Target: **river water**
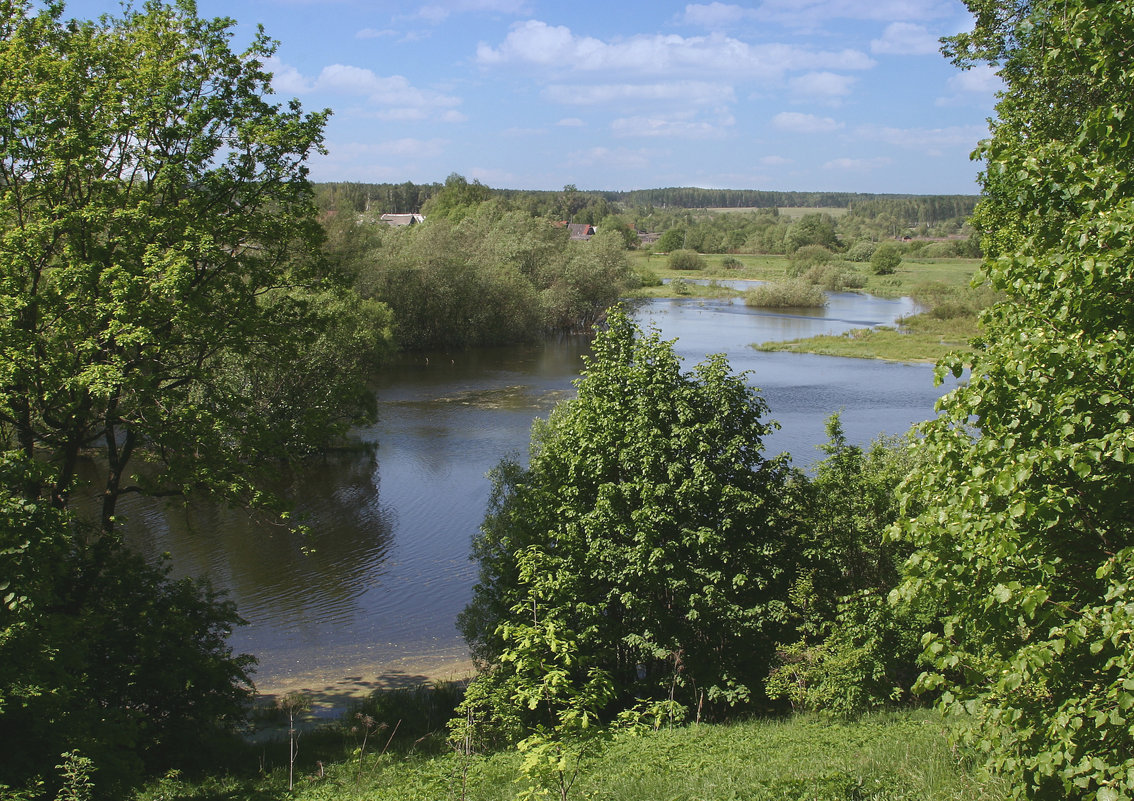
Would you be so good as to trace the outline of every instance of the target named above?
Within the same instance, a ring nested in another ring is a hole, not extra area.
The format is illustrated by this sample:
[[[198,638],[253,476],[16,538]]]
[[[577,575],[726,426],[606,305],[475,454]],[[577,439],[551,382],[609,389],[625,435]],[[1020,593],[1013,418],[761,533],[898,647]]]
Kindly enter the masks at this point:
[[[576,335],[533,346],[408,355],[383,370],[376,383],[381,419],[359,436],[378,445],[373,456],[354,454],[333,457],[299,474],[281,476],[278,489],[293,498],[311,533],[305,538],[240,511],[201,503],[185,508],[134,500],[125,508],[133,544],[151,558],[168,552],[175,575],[206,575],[234,601],[248,624],[232,634],[233,647],[258,657],[257,685],[266,689],[323,677],[371,674],[411,680],[427,668],[466,658],[454,619],[469,599],[476,568],[468,559],[470,540],[484,515],[491,485],[485,475],[504,457],[525,458],[532,418],[546,416],[557,402],[570,397],[590,340]],[[634,313],[643,326],[656,326],[691,366],[709,353],[726,352],[734,371],[751,371],[749,382],[760,388],[781,428],[765,442],[769,454],[787,451],[804,468],[818,460],[826,416],[840,409],[849,440],[865,444],[882,432],[896,434],[933,415],[935,400],[950,387],[934,387],[931,366],[755,351],[750,344],[886,324],[915,310],[909,299],[889,300],[837,292],[822,312],[791,314],[748,309],[738,300],[650,300]]]

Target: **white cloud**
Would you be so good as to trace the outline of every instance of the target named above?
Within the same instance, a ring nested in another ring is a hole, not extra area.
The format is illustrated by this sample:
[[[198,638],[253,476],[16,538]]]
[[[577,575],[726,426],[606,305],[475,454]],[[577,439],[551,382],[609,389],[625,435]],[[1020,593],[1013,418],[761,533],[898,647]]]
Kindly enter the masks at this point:
[[[934,128],[902,128],[868,125],[855,129],[856,136],[865,140],[925,152],[931,155],[941,155],[945,150],[954,149],[972,150],[979,140],[988,136],[987,127],[975,125]]]
[[[922,55],[937,54],[941,45],[936,36],[932,36],[923,25],[903,22],[894,22],[887,26],[881,38],[872,40],[870,45],[872,53],[878,54],[901,55]]]
[[[686,5],[681,21],[685,24],[716,30],[734,25],[739,22],[757,17],[759,13],[754,9],[718,2],[707,4],[694,4]]]
[[[792,160],[787,158],[776,155],[768,155],[770,156],[765,156],[759,159],[759,163],[766,166],[782,166],[792,163]]]
[[[510,127],[502,131],[500,135],[512,137],[528,137],[546,134],[546,130],[541,128]]]
[[[876,157],[872,158],[839,158],[828,161],[823,166],[825,169],[859,171],[869,171],[889,165],[893,161],[887,157]]]
[[[611,124],[611,130],[616,136],[627,137],[668,137],[690,139],[711,139],[720,138],[726,134],[726,129],[736,123],[732,117],[727,116],[716,122],[712,122],[693,119],[685,115],[671,116],[657,115],[655,116],[635,116],[616,119]]]
[[[847,96],[851,93],[851,88],[858,78],[824,71],[808,73],[790,80],[788,85],[792,91],[804,96],[831,99]]]
[[[968,70],[960,72],[949,79],[947,83],[947,91],[951,93],[935,100],[937,106],[948,106],[969,104],[974,102],[981,103],[989,103],[995,93],[1003,89],[1005,84],[993,68],[987,65],[979,65]]]
[[[387,29],[363,28],[355,33],[355,38],[362,39],[372,39],[379,38],[394,37],[398,35],[397,31]]]
[[[367,160],[394,157],[404,160],[428,158],[434,158],[444,154],[450,141],[442,138],[423,139],[411,138],[400,138],[386,141],[362,143],[358,142],[332,143],[328,145],[328,160],[333,162],[350,163],[361,163]]]
[[[473,12],[503,13],[513,15],[517,15],[529,13],[529,4],[524,0],[447,0],[443,2],[437,2],[421,6],[414,16],[434,24],[442,23],[453,14]]]
[[[559,120],[556,124],[557,126],[566,127],[584,127],[585,125],[584,121],[575,117],[570,117]]]
[[[486,67],[509,64],[526,64],[574,71],[666,75],[695,73],[766,78],[778,77],[787,71],[830,69],[851,70],[868,69],[875,64],[865,53],[851,49],[837,51],[815,50],[784,44],[751,44],[719,34],[699,37],[684,37],[676,35],[640,35],[608,43],[592,37],[577,36],[566,26],[552,26],[535,19],[515,24],[498,48],[482,43],[477,48],[477,62]]]
[[[573,166],[615,168],[627,168],[640,169],[650,167],[655,161],[655,155],[647,150],[636,150],[624,148],[609,148],[597,146],[585,150],[570,152],[567,157],[567,163]]]
[[[579,105],[624,104],[637,101],[659,101],[678,100],[687,105],[719,105],[735,102],[736,98],[732,87],[721,83],[697,81],[677,81],[668,83],[642,84],[624,84],[585,86],[551,85],[545,91],[545,96],[552,101],[568,105]]]
[[[324,67],[316,78],[310,79],[303,76],[296,70],[272,58],[267,66],[274,72],[273,85],[276,91],[295,94],[326,93],[365,97],[368,105],[378,109],[368,109],[373,115],[386,120],[418,120],[436,117],[449,122],[465,121],[466,117],[453,109],[462,103],[459,98],[435,91],[415,87],[403,75],[381,76],[369,69],[343,64],[334,64]]]
[[[952,90],[959,93],[984,93],[991,94],[1003,88],[1002,80],[993,68],[987,65],[979,65],[968,70],[962,71],[948,80],[948,87]]]
[[[815,115],[795,112],[782,112],[772,117],[772,124],[775,128],[786,131],[800,133],[823,133],[832,132],[842,128],[843,124],[829,117],[819,117]]]
[[[923,21],[929,19],[952,17],[955,13],[955,5],[948,0],[853,0],[764,0],[752,15],[757,19],[800,28],[819,26],[832,19],[845,19],[891,21]]]
[[[309,93],[312,89],[311,82],[304,78],[297,69],[283,63],[275,55],[264,60],[266,70],[272,73],[272,87],[278,93],[286,95],[296,95]]]

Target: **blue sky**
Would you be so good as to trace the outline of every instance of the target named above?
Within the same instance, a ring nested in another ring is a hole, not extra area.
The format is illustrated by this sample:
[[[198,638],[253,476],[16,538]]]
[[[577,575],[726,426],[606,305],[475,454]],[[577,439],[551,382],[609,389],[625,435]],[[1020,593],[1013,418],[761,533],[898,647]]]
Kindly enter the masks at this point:
[[[307,109],[331,108],[335,112],[325,132],[329,154],[312,160],[312,179],[430,183],[455,172],[500,189],[628,189],[669,186],[916,193],[975,193],[978,167],[968,155],[986,132],[999,81],[990,70],[957,71],[939,53],[936,38],[970,28],[972,18],[957,0],[772,0],[684,3],[657,0],[549,2],[542,0],[432,0],[393,3],[382,0],[198,0],[199,14],[237,19],[237,40],[246,40],[258,22],[281,44],[272,65],[280,99],[298,97]],[[90,17],[119,8],[112,0],[78,0],[67,5],[68,16]]]

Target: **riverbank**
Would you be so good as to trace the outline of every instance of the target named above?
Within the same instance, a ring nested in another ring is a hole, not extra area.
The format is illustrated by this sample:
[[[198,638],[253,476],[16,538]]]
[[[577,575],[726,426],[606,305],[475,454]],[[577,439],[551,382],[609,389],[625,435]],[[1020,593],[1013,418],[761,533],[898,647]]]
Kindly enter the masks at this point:
[[[842,357],[870,359],[908,363],[935,363],[950,353],[971,351],[971,341],[980,334],[977,318],[970,315],[942,320],[923,313],[902,320],[901,329],[889,327],[855,329],[840,335],[826,335],[783,341],[761,343],[752,346],[760,351],[802,353]]]
[[[879,801],[999,801],[1010,796],[1006,783],[981,776],[972,760],[954,743],[955,723],[925,710],[873,714],[852,722],[838,722],[804,714],[781,720],[758,719],[727,724],[698,724],[618,736],[603,750],[583,759],[570,798],[600,797],[612,801],[652,801],[659,798],[694,798],[710,801],[743,798],[755,801],[796,798],[830,801],[857,798]],[[530,783],[522,768],[525,755],[512,749],[468,756],[452,751],[442,729],[431,735],[404,731],[413,721],[407,720],[392,736],[393,721],[380,721],[389,724],[365,744],[358,733],[303,740],[296,766],[294,792],[289,794],[286,743],[259,752],[258,769],[223,773],[200,781],[172,775],[139,792],[134,801],[240,798],[329,800],[396,799],[403,801],[450,798],[491,801],[513,798]]]
[[[311,706],[310,715],[313,719],[326,721],[337,718],[376,691],[410,689],[442,682],[463,682],[475,675],[475,666],[464,648],[421,655],[409,655],[403,658],[357,664],[337,675],[311,671],[273,677],[263,683],[257,682],[256,706],[271,707],[284,695],[296,693],[309,698]]]

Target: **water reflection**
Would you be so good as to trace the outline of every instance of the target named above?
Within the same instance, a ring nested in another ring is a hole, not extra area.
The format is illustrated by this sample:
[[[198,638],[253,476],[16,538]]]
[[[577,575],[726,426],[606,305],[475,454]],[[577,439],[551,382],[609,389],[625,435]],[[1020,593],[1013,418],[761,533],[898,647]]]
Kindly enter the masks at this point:
[[[233,635],[234,646],[260,658],[259,684],[269,686],[297,673],[337,677],[364,664],[392,664],[408,658],[462,653],[454,619],[469,599],[476,568],[468,560],[469,543],[484,514],[490,490],[486,475],[503,457],[525,458],[532,418],[547,415],[557,402],[570,396],[590,340],[586,337],[566,337],[538,346],[408,355],[386,368],[376,380],[381,419],[359,435],[377,446],[376,455],[344,455],[281,478],[278,489],[294,499],[312,532],[307,540],[242,512],[208,504],[174,507],[134,500],[122,510],[130,517],[132,541],[149,556],[169,551],[178,574],[208,575],[233,598],[251,624]],[[829,308],[812,315],[747,309],[740,300],[656,300],[642,304],[634,313],[643,324],[657,326],[691,365],[709,353],[725,352],[735,370],[749,370],[783,427],[766,442],[769,452],[789,451],[803,466],[816,460],[827,414],[842,408],[849,439],[865,443],[882,431],[897,433],[930,416],[941,389],[933,387],[930,367],[755,351],[750,343],[885,324],[913,311],[912,303],[847,293],[832,295]]]

